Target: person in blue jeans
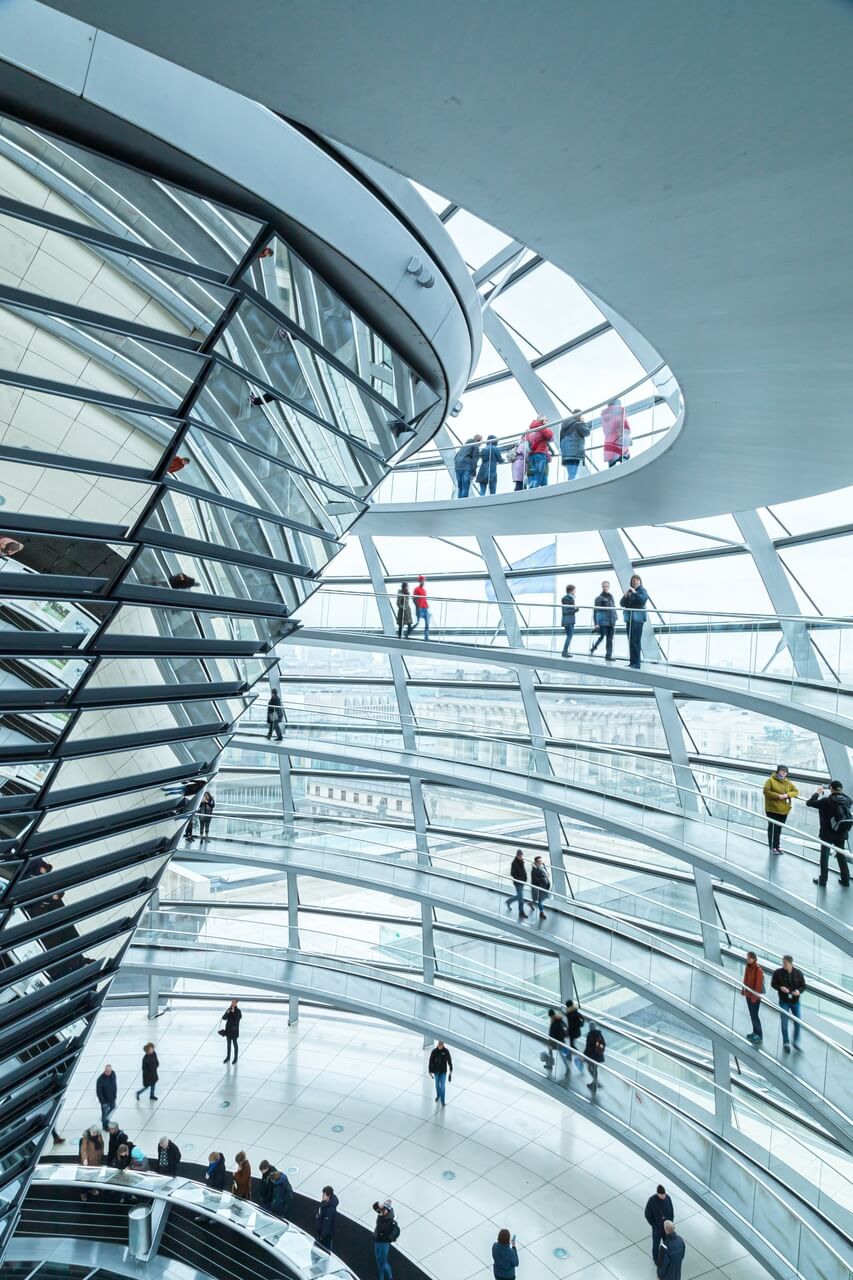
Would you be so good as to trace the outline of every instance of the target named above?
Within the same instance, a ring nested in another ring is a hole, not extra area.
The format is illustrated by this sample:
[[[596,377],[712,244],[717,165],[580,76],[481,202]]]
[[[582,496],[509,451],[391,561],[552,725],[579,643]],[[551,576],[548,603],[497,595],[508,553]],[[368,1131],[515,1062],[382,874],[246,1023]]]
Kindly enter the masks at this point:
[[[461,499],[469,496],[471,482],[479,457],[482,434],[476,434],[457,450],[454,459],[457,489],[457,497]]]
[[[576,616],[578,609],[575,603],[575,584],[568,584],[561,600],[561,624],[565,634],[565,638],[561,657],[566,658],[570,656],[570,649],[573,637]]]
[[[789,1017],[796,1019],[793,1024],[793,1049],[801,1052],[799,1043],[801,1030],[800,1023],[800,998],[806,987],[806,981],[801,971],[794,967],[792,955],[784,955],[781,967],[774,972],[771,981],[772,988],[777,991],[780,1014],[783,1051],[788,1054],[791,1050],[788,1032]]]
[[[492,495],[496,493],[497,475],[497,466],[505,461],[504,456],[498,445],[496,435],[490,434],[480,453],[480,463],[476,477],[480,492],[480,496],[485,496],[486,492]]]
[[[631,577],[628,589],[621,598],[620,605],[624,611],[623,616],[626,624],[629,648],[629,667],[639,669],[641,665],[641,651],[643,630],[647,619],[646,606],[648,599],[648,591],[643,587],[641,577],[636,574]]]
[[[391,1200],[386,1198],[382,1203],[374,1202],[373,1208],[377,1215],[376,1223],[374,1231],[374,1249],[378,1280],[393,1280],[393,1275],[389,1261],[391,1244],[399,1238],[400,1232]]]
[[[448,1079],[452,1080],[452,1073],[453,1067],[451,1054],[441,1039],[429,1056],[428,1073],[434,1082],[436,1093],[436,1100],[442,1107],[446,1106],[446,1086]]]

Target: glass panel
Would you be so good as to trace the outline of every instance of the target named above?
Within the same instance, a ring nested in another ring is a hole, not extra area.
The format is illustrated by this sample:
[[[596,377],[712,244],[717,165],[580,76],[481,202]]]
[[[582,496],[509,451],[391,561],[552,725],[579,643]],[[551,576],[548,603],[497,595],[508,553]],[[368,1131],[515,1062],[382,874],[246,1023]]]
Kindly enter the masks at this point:
[[[151,486],[114,478],[54,469],[42,466],[3,461],[0,495],[4,500],[3,507],[4,517],[18,513],[33,516],[80,520],[90,522],[129,525],[135,521],[151,494]]]
[[[494,304],[494,310],[535,347],[538,353],[551,351],[564,342],[601,324],[605,318],[579,285],[557,268],[548,263],[542,263],[504,291]]]
[[[309,588],[308,584],[297,579],[252,567],[212,560],[205,560],[183,552],[179,557],[167,550],[146,548],[137,559],[122,588],[122,594],[132,595],[134,586],[158,589],[171,589],[183,595],[197,588],[203,595],[252,602],[262,611],[264,604],[285,608],[289,613],[298,606]]]

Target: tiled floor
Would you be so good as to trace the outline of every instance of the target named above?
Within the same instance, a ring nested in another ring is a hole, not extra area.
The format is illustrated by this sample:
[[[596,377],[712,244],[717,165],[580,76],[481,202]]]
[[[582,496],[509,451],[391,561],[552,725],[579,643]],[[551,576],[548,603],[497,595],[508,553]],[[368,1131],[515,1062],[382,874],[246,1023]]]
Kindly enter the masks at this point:
[[[103,1011],[71,1086],[59,1127],[70,1142],[99,1116],[94,1083],[106,1061],[114,1066],[120,1087],[116,1117],[149,1156],[163,1134],[175,1138],[187,1158],[201,1163],[211,1149],[222,1150],[228,1161],[244,1146],[255,1169],[264,1156],[290,1170],[295,1188],[313,1197],[328,1180],[340,1196],[342,1211],[372,1226],[372,1201],[391,1195],[402,1229],[399,1246],[439,1280],[489,1280],[490,1248],[501,1225],[517,1233],[520,1249],[519,1279],[654,1280],[649,1233],[641,1209],[658,1180],[658,1173],[587,1120],[474,1058],[458,1053],[446,1110],[436,1110],[420,1037],[378,1025],[308,1012],[290,1029],[282,1016],[246,1006],[242,1026],[238,1067],[222,1065],[224,1042],[216,1034],[221,1009],[170,1011],[151,1023],[143,1012]],[[673,1189],[678,1226],[688,1246],[682,1280],[767,1280],[766,1273],[701,1208]],[[154,1040],[161,1062],[158,1103],[135,1099],[143,1043]]]

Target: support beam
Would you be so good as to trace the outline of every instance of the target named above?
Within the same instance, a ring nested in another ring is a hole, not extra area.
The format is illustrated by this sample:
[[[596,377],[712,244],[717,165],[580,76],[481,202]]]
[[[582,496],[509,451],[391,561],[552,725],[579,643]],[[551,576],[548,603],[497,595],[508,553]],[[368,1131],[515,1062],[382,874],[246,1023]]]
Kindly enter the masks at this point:
[[[757,511],[746,511],[733,515],[753,559],[776,614],[786,616],[788,621],[781,621],[781,627],[797,676],[805,679],[824,681],[824,675],[807,625],[797,620],[802,614],[795,594],[773,543]],[[851,783],[850,757],[846,748],[831,739],[820,736],[821,746],[830,774],[843,782],[848,791]]]
[[[288,949],[293,952],[301,951],[298,911],[299,902],[298,893],[298,877],[296,873],[288,872],[286,878],[287,909],[288,927]],[[299,1000],[298,993],[292,991],[288,997],[288,1025],[294,1025],[298,1022],[299,1014]]]

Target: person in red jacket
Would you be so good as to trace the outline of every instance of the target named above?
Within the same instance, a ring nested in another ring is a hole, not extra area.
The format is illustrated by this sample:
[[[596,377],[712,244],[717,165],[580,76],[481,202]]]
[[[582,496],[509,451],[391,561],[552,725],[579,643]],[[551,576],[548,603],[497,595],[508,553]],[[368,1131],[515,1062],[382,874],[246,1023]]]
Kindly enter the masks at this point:
[[[553,430],[545,425],[546,421],[545,417],[540,417],[531,422],[526,438],[528,445],[528,489],[548,485],[548,470],[550,458],[555,452],[551,442],[554,438]]]
[[[409,634],[416,630],[423,619],[424,625],[424,640],[429,641],[430,616],[424,575],[419,575],[418,584],[414,589],[412,595],[416,613],[416,619],[410,630]]]
[[[754,1044],[761,1044],[763,1040],[763,1033],[759,1013],[761,994],[764,990],[764,975],[755,952],[749,951],[746,958],[746,964],[743,978],[742,995],[745,999],[753,1030],[746,1038]]]

